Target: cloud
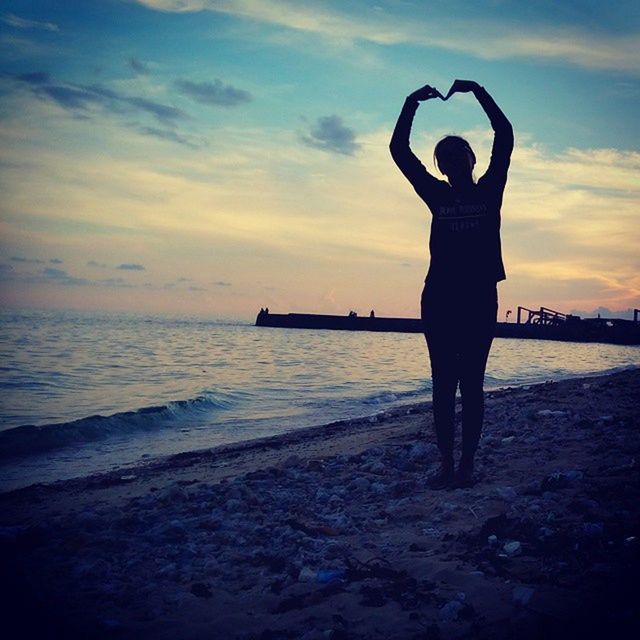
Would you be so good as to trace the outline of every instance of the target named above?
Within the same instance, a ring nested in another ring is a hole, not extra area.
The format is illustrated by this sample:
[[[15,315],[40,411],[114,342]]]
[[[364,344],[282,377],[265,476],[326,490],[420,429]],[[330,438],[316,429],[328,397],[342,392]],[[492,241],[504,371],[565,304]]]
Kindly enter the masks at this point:
[[[211,283],[215,286],[222,287],[229,287],[233,285],[229,282],[221,281],[215,281],[217,282],[213,282]]]
[[[128,283],[122,278],[108,278],[106,279],[102,279],[95,281],[95,285],[96,284],[109,287],[124,288],[132,288],[135,286]]]
[[[142,97],[130,97],[122,96],[118,98],[124,102],[128,103],[152,114],[162,121],[171,121],[185,118],[186,116],[185,112],[175,107],[152,101]]]
[[[4,265],[0,264],[0,273],[4,281],[13,283],[30,285],[37,284],[43,284],[49,286],[55,285],[88,287],[127,288],[137,288],[141,285],[130,284],[120,277],[116,278],[109,278],[93,280],[74,276],[64,270],[51,267],[47,267],[36,273],[23,273],[15,272],[10,265]],[[153,287],[149,282],[143,285],[144,288]]]
[[[460,19],[453,21],[449,15],[438,15],[433,9],[428,12],[414,11],[411,17],[393,16],[380,7],[376,10],[351,14],[314,3],[302,3],[289,0],[136,0],[148,8],[166,12],[213,11],[296,31],[314,34],[337,44],[371,43],[382,46],[409,45],[467,53],[482,59],[507,59],[517,57],[561,61],[587,68],[638,71],[637,61],[640,56],[640,38],[637,33],[609,33],[599,30],[520,20],[509,20],[507,10],[499,14],[491,13],[484,19]],[[456,11],[454,6],[449,13]]]
[[[569,312],[574,315],[578,315],[584,318],[594,318],[599,316],[603,318],[613,318],[633,320],[634,316],[634,309],[630,308],[622,310],[615,311],[603,306],[601,306],[591,311],[586,311],[577,309],[573,309]]]
[[[188,12],[199,11],[207,7],[208,3],[207,0],[136,0],[141,4],[149,8],[161,11],[182,13],[180,12]]]
[[[48,73],[41,71],[26,73],[17,76],[16,79],[22,82],[35,85],[46,84],[50,82],[50,77]]]
[[[139,134],[179,144],[194,149],[205,146],[205,142],[177,131],[178,124],[188,119],[188,115],[179,108],[140,96],[132,95],[98,84],[79,84],[52,82],[49,74],[43,71],[36,71],[19,75],[6,74],[41,100],[54,103],[73,114],[75,118],[90,118],[98,111],[117,118],[119,125],[135,131]],[[153,116],[160,126],[153,126],[123,118],[135,113]]]
[[[99,263],[93,260],[91,260],[87,262],[87,266],[98,268],[105,268],[108,266],[107,265],[103,263]]]
[[[235,287],[201,281],[210,293],[192,298],[224,297],[224,309],[245,307],[250,296],[264,305],[254,275],[280,288],[267,302],[271,309],[322,311],[334,308],[320,299],[328,280],[334,283],[336,310],[375,308],[381,314],[413,316],[415,289],[426,272],[429,213],[388,157],[388,140],[393,122],[357,136],[366,152],[339,164],[331,154],[310,153],[290,128],[246,128],[226,131],[212,148],[197,154],[165,154],[114,158],[98,153],[74,158],[60,150],[43,148],[33,169],[26,170],[22,181],[39,185],[32,195],[47,193],[46,202],[22,200],[16,188],[3,195],[7,209],[26,212],[5,224],[16,253],[47,256],[65,246],[71,229],[97,219],[101,225],[70,237],[85,247],[84,260],[106,258],[100,247],[117,247],[120,256],[137,256],[140,264],[151,264],[158,281],[148,295],[154,295],[179,273],[199,281],[201,273],[223,274]],[[561,310],[594,308],[600,304],[616,309],[639,305],[640,269],[637,251],[640,153],[608,149],[552,151],[519,133],[503,207],[503,242],[508,278],[501,286],[501,305],[547,306]],[[469,139],[478,157],[478,176],[490,152],[491,133],[487,126],[477,130],[458,132]],[[132,142],[130,133],[111,126],[104,134],[126,151]],[[425,135],[415,130],[415,150],[432,149],[441,132]],[[69,216],[63,227],[43,226],[45,213],[52,219],[64,212]],[[430,153],[424,153],[425,163],[431,165]],[[103,207],[107,193],[111,207]]]
[[[69,277],[66,271],[55,268],[45,268],[42,272],[45,276],[58,279],[65,278]]]
[[[180,92],[198,102],[203,104],[215,106],[232,107],[252,101],[253,97],[248,91],[237,88],[229,84],[223,84],[221,80],[215,79],[213,83],[205,82],[199,83],[187,80],[179,80],[175,81],[175,85]]]
[[[318,118],[316,125],[311,128],[308,134],[301,134],[301,140],[309,146],[330,152],[348,155],[352,155],[360,148],[360,144],[356,142],[356,135],[354,131],[344,125],[342,120],[337,114]]]
[[[135,128],[140,134],[177,143],[188,147],[194,149],[198,148],[202,145],[196,143],[190,138],[171,129],[160,129],[156,127],[143,126],[139,126]]]
[[[33,39],[8,33],[0,34],[0,47],[6,48],[5,57],[17,58],[39,56],[52,56],[60,53],[59,49],[55,47]]]
[[[21,263],[27,263],[42,264],[45,262],[44,261],[40,259],[30,258],[19,256],[12,256],[9,261]]]
[[[45,279],[53,280],[61,284],[74,286],[77,285],[85,285],[91,283],[87,280],[82,278],[77,278],[68,274],[66,271],[60,269],[47,267],[41,271]]]
[[[143,265],[135,263],[123,263],[116,267],[117,269],[122,270],[139,271],[143,271],[146,269]]]
[[[104,102],[103,97],[84,88],[79,88],[67,86],[47,84],[40,87],[36,90],[39,96],[47,96],[66,109],[74,110],[77,109],[86,109],[90,103],[100,103]]]
[[[108,288],[118,289],[127,288],[140,288],[156,290],[162,289],[148,282],[144,284],[130,283],[122,277],[112,277],[95,279],[91,278],[80,277],[56,266],[45,266],[33,271],[28,271],[24,269],[14,269],[12,265],[0,263],[0,279],[5,283],[20,286],[44,285],[48,288],[53,286],[76,287],[83,287],[99,289]],[[141,271],[145,270],[143,265],[137,264],[124,264],[117,267],[127,271]],[[35,259],[18,257],[17,262],[29,264],[41,264],[45,261]],[[93,261],[87,261],[87,266],[103,268],[107,265]],[[58,265],[64,261],[54,258],[48,262]]]
[[[63,264],[63,260],[57,258],[53,258],[49,260],[49,263],[54,264]]]
[[[128,62],[130,67],[136,74],[141,75],[148,75],[152,72],[147,65],[135,57],[131,57]]]
[[[35,29],[53,32],[59,31],[58,27],[55,23],[37,21],[25,19],[10,13],[3,15],[0,19],[6,24],[21,29]]]
[[[44,72],[38,71],[14,76],[15,80],[29,86],[34,94],[42,98],[50,99],[63,108],[75,113],[79,111],[86,112],[92,107],[98,107],[111,114],[120,114],[133,112],[139,110],[150,114],[164,124],[173,126],[176,122],[187,118],[187,114],[181,109],[139,96],[131,96],[97,84],[90,85],[73,83],[52,83],[49,76]]]

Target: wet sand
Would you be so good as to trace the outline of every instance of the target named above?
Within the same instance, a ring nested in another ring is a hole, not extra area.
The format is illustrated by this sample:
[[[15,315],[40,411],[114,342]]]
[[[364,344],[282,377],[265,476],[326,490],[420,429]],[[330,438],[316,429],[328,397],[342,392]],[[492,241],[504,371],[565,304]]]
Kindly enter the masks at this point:
[[[640,368],[615,374],[505,389],[487,394],[485,426],[476,461],[476,485],[470,488],[434,491],[425,487],[425,478],[439,463],[428,402],[365,419],[348,421],[149,462],[137,468],[0,494],[0,550],[5,588],[3,622],[44,638],[273,639],[465,638],[492,639],[638,637],[640,618],[636,597],[639,582],[640,492]]]

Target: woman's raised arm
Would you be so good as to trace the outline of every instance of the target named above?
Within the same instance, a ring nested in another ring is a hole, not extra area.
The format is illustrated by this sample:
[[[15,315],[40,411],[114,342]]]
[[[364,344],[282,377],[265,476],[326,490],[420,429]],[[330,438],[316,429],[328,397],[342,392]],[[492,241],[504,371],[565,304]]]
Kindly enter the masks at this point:
[[[426,170],[424,166],[411,150],[409,141],[412,124],[419,102],[438,97],[442,99],[443,97],[438,90],[428,85],[426,85],[408,96],[405,101],[397,121],[389,146],[391,154],[396,164],[405,176],[418,192],[426,186],[431,181],[440,182]]]
[[[456,80],[444,100],[448,99],[455,92],[472,92],[485,112],[490,121],[494,134],[494,138],[490,163],[484,177],[489,178],[494,178],[506,181],[506,176],[514,143],[514,137],[512,125],[500,108],[486,90],[476,82],[464,80]]]

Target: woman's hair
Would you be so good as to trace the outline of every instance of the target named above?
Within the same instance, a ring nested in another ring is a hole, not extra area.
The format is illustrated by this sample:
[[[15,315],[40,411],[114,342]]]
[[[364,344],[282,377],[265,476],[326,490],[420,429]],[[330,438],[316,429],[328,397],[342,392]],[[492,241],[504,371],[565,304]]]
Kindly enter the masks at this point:
[[[471,154],[474,165],[476,161],[476,157],[469,143],[463,137],[452,135],[448,135],[441,139],[437,144],[434,150],[434,162],[440,172],[444,174],[444,172],[441,167],[443,160],[446,164],[446,158],[453,153],[459,153],[460,150],[466,151]]]

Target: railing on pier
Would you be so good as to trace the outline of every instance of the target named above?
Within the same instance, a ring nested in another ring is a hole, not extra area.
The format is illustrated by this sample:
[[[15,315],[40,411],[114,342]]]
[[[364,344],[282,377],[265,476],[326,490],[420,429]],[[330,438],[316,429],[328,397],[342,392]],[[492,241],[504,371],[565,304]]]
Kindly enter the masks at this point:
[[[529,324],[549,326],[557,326],[575,322],[580,320],[579,316],[569,314],[565,314],[542,306],[539,310],[532,310],[518,305],[517,316],[517,324]],[[526,319],[522,320],[524,312],[527,314]]]
[[[517,323],[499,322],[496,325],[495,337],[506,338],[519,338],[584,342],[602,342],[615,344],[640,345],[640,323],[638,319],[640,309],[635,310],[635,321],[622,319],[596,318],[580,319],[578,315],[565,314],[543,307],[536,311],[518,306]],[[256,318],[256,326],[295,329],[307,329],[417,333],[423,333],[425,329],[421,320],[416,318],[398,318],[370,316],[361,318],[355,314],[346,315],[306,314],[295,313],[283,314],[271,313],[263,308]]]

